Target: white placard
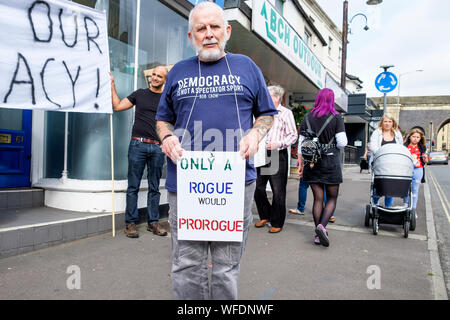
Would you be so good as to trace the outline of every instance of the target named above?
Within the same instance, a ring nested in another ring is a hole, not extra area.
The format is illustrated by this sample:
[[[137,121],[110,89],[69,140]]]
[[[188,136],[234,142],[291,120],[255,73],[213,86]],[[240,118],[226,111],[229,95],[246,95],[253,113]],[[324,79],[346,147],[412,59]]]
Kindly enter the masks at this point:
[[[227,241],[242,242],[244,224],[243,217],[244,212],[245,170],[246,163],[237,152],[184,151],[182,157],[177,163],[177,194],[178,240],[214,241]]]
[[[253,158],[253,163],[256,168],[259,167],[266,165],[268,162],[267,155],[266,157],[267,152],[266,147],[267,135],[265,135],[261,140],[258,146],[258,150],[255,154]]]
[[[27,0],[14,1],[8,0],[0,0],[0,11],[2,15],[0,23],[0,107],[18,109],[35,109],[70,112],[112,113],[110,80],[108,75],[109,67],[109,59],[108,38],[105,13],[68,1],[58,0],[35,1]]]

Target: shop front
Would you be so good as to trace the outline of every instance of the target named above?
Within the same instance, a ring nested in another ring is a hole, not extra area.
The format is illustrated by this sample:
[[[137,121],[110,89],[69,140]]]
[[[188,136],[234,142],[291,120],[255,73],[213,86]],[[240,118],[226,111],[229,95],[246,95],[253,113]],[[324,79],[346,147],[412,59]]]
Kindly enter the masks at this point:
[[[286,89],[286,95],[282,104],[294,111],[294,116],[298,119],[297,113],[313,108],[316,95],[320,89],[327,87],[333,89],[336,95],[336,109],[341,112],[347,112],[347,95],[331,77],[327,74],[327,70],[318,57],[304,41],[301,35],[270,1],[252,1],[252,8],[239,1],[225,2],[225,9],[226,17],[232,27],[232,36],[227,45],[227,49],[232,52],[247,55],[259,66],[268,84],[277,84]],[[296,146],[294,143],[290,163],[291,167],[296,167]]]
[[[110,116],[106,114],[69,113],[46,111],[22,111],[3,109],[1,113],[0,130],[0,144],[9,135],[21,150],[31,150],[20,153],[23,160],[24,168],[20,169],[25,182],[22,186],[32,186],[45,189],[45,206],[69,210],[87,212],[111,212],[112,204]],[[157,65],[171,66],[182,59],[196,55],[187,37],[188,27],[187,17],[194,1],[176,0],[76,0],[76,2],[105,12],[107,17],[110,61],[110,69],[115,79],[116,89],[121,99],[137,89],[147,87],[146,77],[147,71]],[[327,70],[294,28],[268,1],[253,1],[253,8],[241,9],[242,1],[238,1],[239,7],[231,5],[236,1],[221,1],[219,5],[224,5],[226,17],[232,27],[232,35],[226,47],[229,52],[246,54],[260,67],[267,82],[283,86],[286,91],[284,105],[292,108],[295,103],[311,106],[318,91],[329,83],[326,77]],[[115,211],[120,212],[125,211],[125,196],[127,185],[128,149],[134,117],[134,108],[127,111],[113,113],[113,130]],[[147,181],[143,178],[138,204],[139,208],[146,207]],[[161,184],[161,205],[167,202],[163,178]],[[3,168],[3,157],[1,170],[20,170],[14,167]],[[10,181],[0,188],[15,187]],[[345,111],[344,105],[337,105],[339,111]],[[290,99],[295,96],[302,99]],[[29,138],[25,138],[28,131]]]
[[[369,142],[370,137],[372,133],[376,128],[377,122],[381,119],[383,112],[374,104],[372,100],[367,98],[365,93],[361,93],[357,94],[351,94],[348,98],[348,112],[344,118],[346,131],[348,139],[348,145],[351,150],[347,153],[345,161],[346,163],[359,164],[361,158],[364,154]]]
[[[62,209],[87,212],[111,212],[112,206],[110,115],[106,114],[73,113],[33,110],[22,110],[0,109],[0,164],[1,188],[24,187],[37,187],[45,189],[45,205]],[[115,78],[116,87],[120,98],[125,98],[136,89],[147,87],[145,72],[157,65],[172,65],[180,60],[196,54],[187,37],[187,16],[193,5],[187,1],[127,0],[76,0],[75,2],[105,12],[107,20],[110,63],[110,69]],[[127,186],[128,149],[134,117],[134,108],[127,111],[113,113],[114,178],[115,200],[116,212],[125,211],[125,194]],[[139,200],[139,207],[146,207],[147,181],[143,178]],[[166,202],[164,191],[160,202]]]

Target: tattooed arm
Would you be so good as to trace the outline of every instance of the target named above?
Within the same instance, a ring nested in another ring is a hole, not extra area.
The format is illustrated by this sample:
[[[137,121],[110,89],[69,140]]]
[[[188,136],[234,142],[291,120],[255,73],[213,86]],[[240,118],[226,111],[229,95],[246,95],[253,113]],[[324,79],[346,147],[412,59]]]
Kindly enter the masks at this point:
[[[252,130],[257,130],[259,135],[259,138],[258,143],[265,136],[272,126],[273,122],[273,116],[271,115],[269,116],[263,116],[259,117],[256,119],[254,124]]]
[[[244,136],[240,143],[240,152],[242,157],[248,160],[251,157],[258,151],[258,145],[260,141],[267,133],[270,129],[273,123],[273,116],[271,115],[269,116],[261,116],[256,119],[252,129],[250,131],[246,136]]]
[[[181,158],[183,150],[181,147],[178,137],[175,135],[173,135],[173,125],[168,122],[162,121],[156,121],[156,130],[157,134],[160,139],[161,143],[162,143],[161,148],[164,154],[170,158],[174,163]]]

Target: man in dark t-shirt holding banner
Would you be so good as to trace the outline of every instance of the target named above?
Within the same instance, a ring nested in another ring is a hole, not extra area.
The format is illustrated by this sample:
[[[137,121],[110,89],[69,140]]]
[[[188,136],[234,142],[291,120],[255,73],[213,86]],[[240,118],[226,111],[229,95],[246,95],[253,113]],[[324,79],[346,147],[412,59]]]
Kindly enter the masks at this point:
[[[257,151],[259,142],[271,127],[276,111],[260,70],[251,59],[243,55],[225,52],[225,45],[231,34],[231,29],[224,17],[223,9],[212,2],[199,2],[190,13],[188,37],[199,55],[178,62],[169,73],[157,112],[157,131],[162,143],[162,150],[168,156],[166,186],[170,208],[170,222],[172,245],[172,286],[175,299],[237,299],[237,284],[241,259],[245,246],[252,217],[251,211],[257,171],[249,160]],[[210,284],[208,277],[208,255],[211,251],[212,271]]]
[[[125,232],[128,237],[133,238],[140,237],[135,224],[139,222],[138,208],[137,204],[139,188],[146,164],[148,173],[147,220],[148,225],[147,230],[152,232],[157,235],[166,236],[167,232],[158,224],[159,216],[159,207],[160,195],[159,188],[160,180],[164,163],[164,155],[161,150],[159,137],[156,133],[156,122],[155,118],[162,91],[164,86],[167,74],[167,68],[163,66],[158,66],[152,70],[150,86],[148,89],[140,89],[134,92],[126,98],[120,100],[117,94],[114,82],[114,78],[111,73],[112,101],[114,111],[124,111],[136,106],[135,117],[128,154],[128,185],[126,197],[126,208],[125,217],[126,227]]]

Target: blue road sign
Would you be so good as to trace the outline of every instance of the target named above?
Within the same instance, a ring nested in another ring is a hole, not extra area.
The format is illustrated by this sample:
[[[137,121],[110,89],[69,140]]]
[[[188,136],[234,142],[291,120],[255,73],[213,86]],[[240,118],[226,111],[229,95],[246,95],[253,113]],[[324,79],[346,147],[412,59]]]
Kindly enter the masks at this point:
[[[376,89],[383,93],[387,93],[392,91],[396,88],[398,81],[397,82],[397,78],[394,73],[388,72],[382,72],[376,77],[375,82]]]

